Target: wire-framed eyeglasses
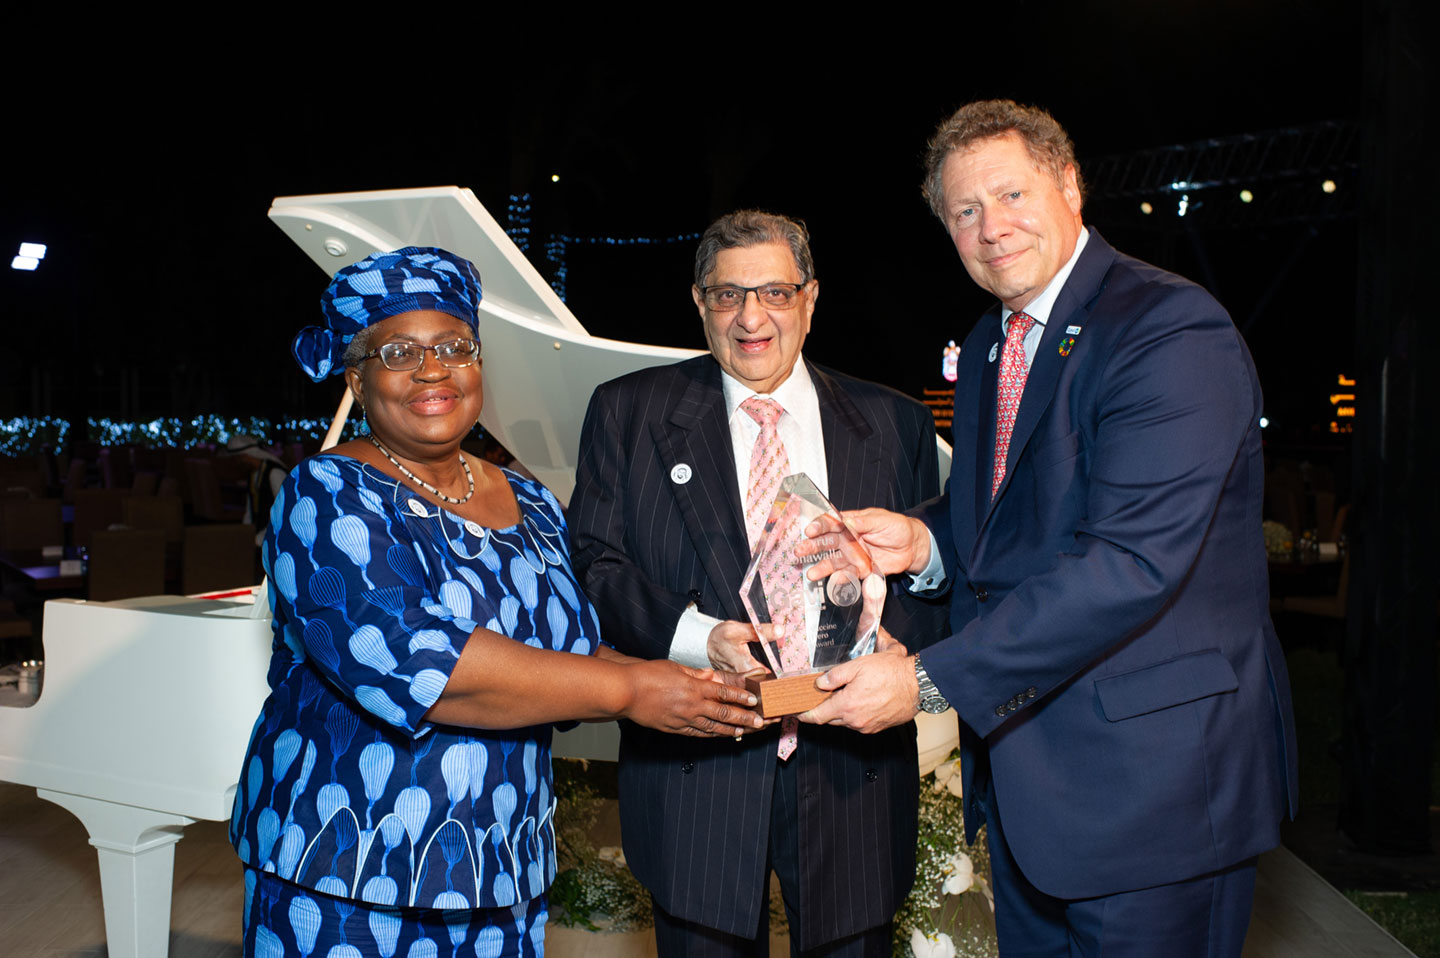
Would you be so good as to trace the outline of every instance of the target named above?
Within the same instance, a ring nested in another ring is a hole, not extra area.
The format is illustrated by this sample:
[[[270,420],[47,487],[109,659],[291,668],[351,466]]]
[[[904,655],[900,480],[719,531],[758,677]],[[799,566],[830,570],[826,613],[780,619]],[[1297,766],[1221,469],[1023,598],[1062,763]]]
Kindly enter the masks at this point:
[[[422,366],[426,351],[433,352],[438,363],[448,368],[463,368],[472,365],[478,360],[480,353],[480,341],[469,339],[459,339],[431,346],[407,342],[390,342],[372,350],[361,357],[361,362],[377,356],[390,371],[410,371]]]

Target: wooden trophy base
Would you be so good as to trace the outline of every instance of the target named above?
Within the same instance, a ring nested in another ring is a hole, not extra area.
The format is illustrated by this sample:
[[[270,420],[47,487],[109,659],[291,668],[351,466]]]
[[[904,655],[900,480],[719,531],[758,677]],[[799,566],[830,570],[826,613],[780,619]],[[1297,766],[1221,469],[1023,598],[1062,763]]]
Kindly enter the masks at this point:
[[[816,671],[782,677],[758,676],[746,679],[746,688],[757,696],[758,701],[753,710],[765,718],[776,718],[805,712],[826,700],[833,692],[818,689],[814,683],[824,671]]]

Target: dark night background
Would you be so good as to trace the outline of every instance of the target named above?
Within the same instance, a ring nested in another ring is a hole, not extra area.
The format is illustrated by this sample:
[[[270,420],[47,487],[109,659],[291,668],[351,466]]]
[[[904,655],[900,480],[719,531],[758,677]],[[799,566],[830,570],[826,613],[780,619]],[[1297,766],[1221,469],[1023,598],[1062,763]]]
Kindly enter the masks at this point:
[[[0,416],[8,416],[329,415],[340,386],[310,386],[287,356],[289,337],[315,319],[324,277],[265,217],[274,196],[451,184],[470,188],[504,226],[509,194],[532,194],[532,259],[548,277],[543,248],[547,235],[656,237],[699,232],[716,214],[747,205],[799,215],[810,224],[822,293],[806,353],[820,362],[918,394],[939,386],[940,347],[964,334],[987,304],[918,196],[921,151],[936,122],[966,100],[1000,95],[1047,106],[1071,132],[1081,160],[1330,120],[1356,122],[1360,107],[1359,10],[1354,0],[1102,4],[1012,3],[1001,13],[969,7],[914,23],[762,29],[703,24],[669,42],[546,46],[543,32],[497,34],[481,16],[455,25],[456,56],[418,49],[373,72],[340,67],[283,30],[238,53],[141,55],[120,48],[73,62],[85,80],[9,106],[5,213],[0,219],[0,251],[29,240],[50,245],[38,272],[0,271],[11,357],[0,393]],[[1177,222],[1172,198],[1147,219],[1134,203],[1087,206],[1086,218],[1120,248],[1207,283],[1245,329],[1265,384],[1272,420],[1303,432],[1330,419],[1325,397],[1352,355],[1356,248],[1354,216],[1307,224],[1213,225]],[[703,347],[688,291],[693,242],[655,249],[569,248],[568,304],[592,333],[626,339]],[[1333,205],[1354,208],[1341,179]],[[1236,202],[1230,189],[1212,191],[1211,204]]]
[[[341,393],[338,378],[314,387],[288,355],[293,333],[316,320],[325,277],[265,216],[275,196],[450,185],[470,188],[503,227],[511,195],[531,195],[530,258],[548,278],[548,237],[669,237],[700,232],[718,214],[754,205],[808,222],[822,291],[805,353],[815,361],[919,395],[941,387],[941,348],[962,338],[991,300],[974,286],[918,195],[923,145],[939,121],[968,100],[1002,96],[1046,106],[1070,132],[1092,192],[1083,217],[1119,249],[1200,281],[1228,308],[1251,347],[1267,397],[1267,467],[1284,466],[1313,507],[1321,488],[1353,506],[1337,598],[1349,617],[1277,627],[1286,644],[1317,642],[1324,682],[1290,668],[1316,704],[1312,727],[1300,707],[1302,761],[1333,783],[1306,795],[1320,806],[1315,868],[1333,851],[1335,821],[1365,850],[1425,854],[1440,826],[1431,785],[1436,681],[1437,389],[1428,359],[1440,352],[1432,313],[1440,204],[1434,189],[1433,71],[1421,0],[1124,0],[1060,3],[1015,1],[813,17],[774,5],[756,16],[728,7],[605,11],[604,31],[548,9],[545,26],[500,24],[493,9],[337,9],[311,27],[296,8],[270,18],[230,6],[162,16],[125,9],[120,22],[32,23],[13,13],[7,26],[0,254],[40,241],[50,252],[35,273],[0,268],[4,345],[0,416],[61,416],[82,427],[87,415],[139,420],[200,415],[329,418]],[[620,339],[703,348],[690,291],[693,240],[661,247],[569,247],[568,304],[591,333]],[[1194,192],[1184,220],[1151,161],[1174,145],[1172,156],[1208,156],[1217,187]],[[1355,435],[1329,433],[1337,374],[1358,378]],[[1326,149],[1289,151],[1298,128]]]

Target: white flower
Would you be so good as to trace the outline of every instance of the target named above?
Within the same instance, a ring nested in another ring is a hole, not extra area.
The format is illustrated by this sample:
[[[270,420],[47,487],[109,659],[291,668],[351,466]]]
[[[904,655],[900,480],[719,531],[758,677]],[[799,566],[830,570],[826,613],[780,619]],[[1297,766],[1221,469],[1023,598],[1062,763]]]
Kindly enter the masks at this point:
[[[597,853],[598,860],[611,863],[619,867],[627,867],[627,863],[622,848],[614,846],[606,846],[599,849]]]
[[[927,936],[917,929],[912,931],[910,942],[915,958],[956,958],[956,949],[954,943],[948,934],[940,931],[933,936]]]
[[[946,876],[942,887],[945,894],[950,895],[958,895],[967,891],[975,885],[976,879],[973,862],[965,852],[957,852],[946,865],[944,869]]]
[[[934,775],[935,779],[934,790],[938,792],[943,788],[948,790],[958,798],[963,797],[963,783],[960,760],[959,758],[943,763],[936,768]]]

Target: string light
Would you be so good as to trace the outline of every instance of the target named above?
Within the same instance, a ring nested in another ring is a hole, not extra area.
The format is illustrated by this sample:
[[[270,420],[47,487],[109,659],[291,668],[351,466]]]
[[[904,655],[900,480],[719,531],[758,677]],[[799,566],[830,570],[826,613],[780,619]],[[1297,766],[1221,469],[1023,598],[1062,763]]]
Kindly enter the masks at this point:
[[[39,453],[43,445],[62,446],[70,430],[70,422],[54,417],[17,417],[9,420],[0,420],[0,454],[14,456]]]
[[[507,209],[507,218],[509,225],[506,232],[522,251],[529,251],[532,215],[531,194],[523,194],[510,194]]]

